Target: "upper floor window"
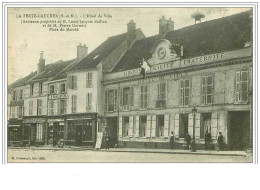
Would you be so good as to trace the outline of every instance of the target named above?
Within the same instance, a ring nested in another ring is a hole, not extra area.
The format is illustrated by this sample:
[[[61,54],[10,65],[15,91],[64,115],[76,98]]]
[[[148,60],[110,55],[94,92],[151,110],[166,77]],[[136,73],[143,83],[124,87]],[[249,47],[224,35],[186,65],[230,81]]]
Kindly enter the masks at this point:
[[[38,99],[38,115],[42,115],[42,100],[40,99]]]
[[[30,87],[30,95],[33,96],[34,90],[34,84],[31,84]]]
[[[130,104],[132,107],[134,104],[134,96],[133,87],[125,87],[121,89],[121,97],[120,102],[121,100],[121,106],[123,106],[123,110],[129,110],[129,109]]]
[[[16,91],[14,91],[16,90],[12,91],[12,100],[14,100],[15,102],[16,98]]]
[[[86,87],[92,87],[92,83],[93,73],[91,72],[87,72],[86,77]]]
[[[66,91],[65,83],[62,83],[60,86],[60,92],[63,93]]]
[[[65,114],[66,113],[67,105],[67,101],[65,100],[60,100],[60,114]]]
[[[117,104],[118,106],[117,101],[118,101],[117,98],[117,90],[108,90],[107,92],[106,90],[105,98],[105,102],[106,106],[105,104],[106,111],[117,111]]]
[[[211,76],[203,76],[202,79],[202,94],[203,104],[212,104],[213,102],[213,76],[209,75]]]
[[[148,86],[147,85],[145,86],[141,86],[141,109],[143,109],[147,108],[148,102]]]
[[[71,76],[71,88],[73,89],[77,89],[77,76]]]
[[[50,85],[50,94],[54,94],[55,93],[55,89],[54,85]]]
[[[50,115],[54,115],[54,101],[52,101],[54,100],[50,101]]]
[[[77,109],[77,96],[76,95],[72,95],[72,100],[71,98],[72,104],[71,103],[72,107],[71,106],[72,110],[72,113],[76,113]]]
[[[91,110],[92,104],[92,93],[87,93],[86,98],[86,110]]]
[[[166,83],[159,83],[157,86],[157,95],[156,108],[161,108],[166,107]]]
[[[18,118],[22,118],[22,117],[24,114],[23,115],[24,107],[20,106],[18,108]]]
[[[235,95],[235,102],[239,103],[243,102],[247,102],[248,100],[248,82],[249,84],[248,75],[248,71],[239,71],[237,72],[236,73],[236,78]]]
[[[19,97],[20,100],[24,99],[23,98],[23,90],[20,90]]]
[[[33,101],[29,101],[29,115],[33,115]]]
[[[43,90],[43,83],[41,81],[39,84],[39,94],[42,94]]]
[[[188,79],[184,79],[180,81],[180,105],[183,106],[189,105],[190,99],[190,87],[191,89],[190,80]]]

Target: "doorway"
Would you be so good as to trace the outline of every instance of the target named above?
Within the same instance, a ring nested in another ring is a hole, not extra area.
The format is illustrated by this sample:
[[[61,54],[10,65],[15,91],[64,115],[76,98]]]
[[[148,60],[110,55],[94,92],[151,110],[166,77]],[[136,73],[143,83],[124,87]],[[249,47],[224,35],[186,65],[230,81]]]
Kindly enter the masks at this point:
[[[229,150],[245,150],[249,144],[250,138],[250,112],[248,111],[235,111],[233,112],[229,112],[229,118],[228,137],[228,142]]]
[[[76,125],[76,138],[75,145],[77,146],[81,146],[82,144],[82,125]]]
[[[110,146],[113,147],[116,145],[117,141],[117,136],[118,134],[117,129],[118,123],[117,125],[118,121],[118,117],[107,117],[107,124],[106,133],[108,133],[110,137]]]

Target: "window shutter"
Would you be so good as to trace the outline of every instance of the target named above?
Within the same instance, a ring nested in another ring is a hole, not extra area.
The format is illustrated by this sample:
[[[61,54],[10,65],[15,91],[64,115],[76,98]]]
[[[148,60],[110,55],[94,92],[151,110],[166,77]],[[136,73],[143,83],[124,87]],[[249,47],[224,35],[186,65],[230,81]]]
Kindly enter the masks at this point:
[[[133,136],[133,116],[130,116],[129,119],[129,125],[128,136],[131,137]]]
[[[119,134],[118,135],[120,139],[122,136],[122,117],[119,117]]]
[[[149,105],[150,97],[149,99],[150,89],[150,85],[148,83],[147,88],[147,108],[149,108],[149,107],[150,103]]]
[[[195,137],[196,139],[200,139],[200,127],[201,123],[200,122],[201,114],[200,113],[196,113],[195,122]]]
[[[67,88],[70,89],[72,88],[72,76],[68,76],[67,84]]]
[[[169,137],[169,115],[165,115],[164,118],[164,137]]]
[[[108,102],[107,104],[108,98],[108,91],[105,91],[105,111],[108,111]]]
[[[189,114],[189,116],[188,120],[189,118],[188,123],[188,132],[193,139],[193,118],[192,114]]]
[[[183,82],[185,81],[181,80],[179,84],[180,89],[179,87],[180,91],[179,89],[180,95],[180,105],[183,106],[184,105],[183,102],[183,92],[184,94],[183,89]]]
[[[92,104],[92,93],[89,93],[89,104],[91,110]]]
[[[158,95],[158,99],[157,97],[158,101],[160,98],[160,84],[157,85],[157,89],[158,93],[157,91]]]
[[[235,83],[235,102],[239,102],[239,98],[240,88],[240,72],[236,72]]]
[[[147,118],[146,132],[146,137],[151,137],[151,115],[148,115]]]
[[[75,89],[77,89],[77,76],[74,76],[75,84]]]
[[[117,90],[114,90],[114,111],[117,111],[118,109],[118,94]]]
[[[134,88],[132,87],[130,87],[130,105],[133,106],[134,104]]]
[[[191,103],[192,95],[192,78],[187,80],[189,81],[189,95],[188,98],[189,96],[188,105],[192,104]]]
[[[156,137],[156,115],[152,115],[152,124],[151,133],[151,137]]]
[[[56,101],[57,107],[57,112],[55,113],[60,114],[60,101]]]
[[[135,137],[139,137],[139,123],[140,125],[139,120],[139,116],[136,116],[135,121]]]
[[[207,103],[205,101],[205,83],[206,79],[204,75],[202,78],[201,87],[201,100],[202,104],[203,104]]]
[[[177,139],[179,136],[179,114],[175,114],[174,121],[174,134]]]
[[[87,71],[86,76],[86,87],[89,87],[89,77],[88,79],[89,75],[88,77],[89,73]]]
[[[217,135],[218,121],[218,112],[214,112],[212,113],[211,122],[211,133],[212,139],[217,139]]]
[[[123,104],[123,88],[121,88],[120,91],[120,105],[122,108]]]

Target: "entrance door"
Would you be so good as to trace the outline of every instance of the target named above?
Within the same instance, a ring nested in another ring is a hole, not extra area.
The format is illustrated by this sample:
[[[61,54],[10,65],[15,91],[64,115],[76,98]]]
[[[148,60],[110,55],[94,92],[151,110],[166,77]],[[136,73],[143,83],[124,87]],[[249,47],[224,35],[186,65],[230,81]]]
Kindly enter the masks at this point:
[[[245,150],[249,144],[250,137],[249,139],[250,131],[250,112],[248,111],[239,111],[237,112],[229,112],[229,122],[228,135],[228,139],[229,149],[232,150]]]
[[[82,125],[76,125],[76,138],[75,145],[77,146],[81,146],[82,144]]]
[[[114,147],[117,142],[117,129],[118,117],[108,117],[107,120],[107,124],[106,133],[108,133],[110,137],[110,142],[111,147]]]

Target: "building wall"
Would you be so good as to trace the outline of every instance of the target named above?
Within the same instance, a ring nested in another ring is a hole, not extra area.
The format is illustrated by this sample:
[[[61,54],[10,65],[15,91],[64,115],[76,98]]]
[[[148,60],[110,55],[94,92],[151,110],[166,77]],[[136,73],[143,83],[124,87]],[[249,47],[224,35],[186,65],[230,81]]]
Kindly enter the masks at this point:
[[[24,116],[34,116],[38,116],[37,111],[37,102],[38,98],[40,100],[42,100],[42,115],[47,115],[47,96],[41,96],[43,97],[39,97],[29,98],[24,100]],[[33,101],[33,111],[32,115],[29,114],[29,102],[32,101]]]

